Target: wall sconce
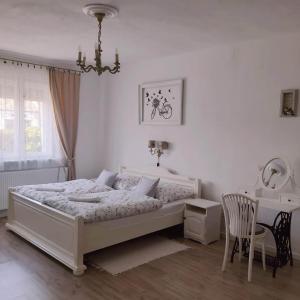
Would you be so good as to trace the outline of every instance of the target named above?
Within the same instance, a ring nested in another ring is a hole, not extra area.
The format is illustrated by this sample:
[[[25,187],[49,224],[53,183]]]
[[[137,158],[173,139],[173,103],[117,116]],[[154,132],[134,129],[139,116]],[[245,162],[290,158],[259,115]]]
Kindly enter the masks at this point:
[[[164,153],[163,151],[168,149],[169,147],[169,143],[165,141],[158,141],[150,140],[148,143],[148,147],[151,154],[153,155],[157,155],[157,167],[161,166],[160,165],[160,158],[163,153]]]

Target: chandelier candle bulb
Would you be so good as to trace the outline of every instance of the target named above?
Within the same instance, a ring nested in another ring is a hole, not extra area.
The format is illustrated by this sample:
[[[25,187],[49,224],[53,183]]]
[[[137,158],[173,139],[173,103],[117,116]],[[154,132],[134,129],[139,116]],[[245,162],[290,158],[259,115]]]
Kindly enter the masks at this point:
[[[118,48],[116,48],[115,57],[116,62],[118,63],[119,61],[119,57]]]
[[[78,62],[81,62],[81,56],[82,54],[80,49],[79,47],[78,56]]]

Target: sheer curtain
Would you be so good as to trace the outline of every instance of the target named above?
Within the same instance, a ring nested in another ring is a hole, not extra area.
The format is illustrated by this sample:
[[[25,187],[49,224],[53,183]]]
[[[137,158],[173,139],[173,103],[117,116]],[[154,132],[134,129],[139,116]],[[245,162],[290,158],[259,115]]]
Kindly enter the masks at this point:
[[[54,120],[53,107],[50,95],[48,71],[45,69],[14,65],[9,63],[0,65],[0,171],[20,170],[53,167],[61,166],[65,164]]]

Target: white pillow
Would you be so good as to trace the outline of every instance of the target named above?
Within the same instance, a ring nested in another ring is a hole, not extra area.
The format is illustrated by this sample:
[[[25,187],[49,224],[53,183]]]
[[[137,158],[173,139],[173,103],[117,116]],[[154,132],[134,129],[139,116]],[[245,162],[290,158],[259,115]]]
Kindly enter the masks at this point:
[[[117,174],[117,173],[109,171],[104,169],[100,174],[96,180],[96,183],[100,185],[105,185],[110,187],[114,184]]]
[[[142,177],[136,187],[134,188],[133,193],[135,195],[141,196],[145,195],[147,196],[154,197],[156,192],[156,188],[159,182],[160,178],[156,179],[152,179],[144,177]]]

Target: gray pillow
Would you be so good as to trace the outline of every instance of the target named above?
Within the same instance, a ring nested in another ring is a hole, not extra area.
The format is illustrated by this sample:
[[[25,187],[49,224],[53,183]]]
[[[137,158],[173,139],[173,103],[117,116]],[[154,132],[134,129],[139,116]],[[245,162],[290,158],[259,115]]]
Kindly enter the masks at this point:
[[[136,176],[129,175],[125,174],[119,174],[116,178],[116,179],[113,185],[113,188],[119,190],[129,190],[127,191],[133,190],[140,180],[140,177]]]
[[[100,174],[96,180],[96,183],[104,186],[105,185],[110,187],[114,184],[116,177],[118,173],[112,172],[104,169]]]
[[[156,189],[159,182],[160,178],[156,179],[152,179],[144,177],[142,177],[136,187],[134,188],[133,193],[135,195],[141,196],[145,195],[147,196],[154,197],[155,195]]]
[[[162,182],[157,186],[156,193],[156,198],[163,201],[165,203],[167,203],[178,200],[190,198],[194,198],[194,192],[193,188],[184,186],[178,184],[163,182]]]

